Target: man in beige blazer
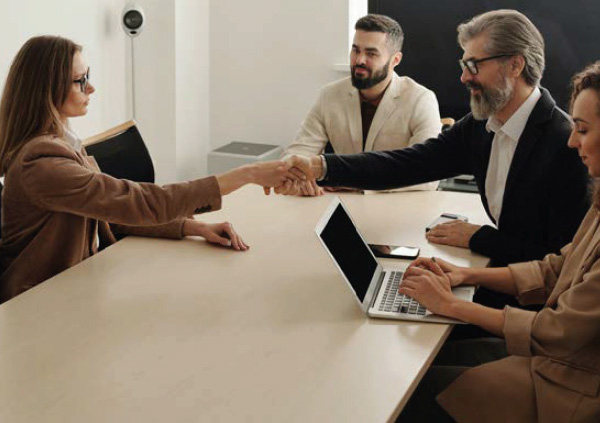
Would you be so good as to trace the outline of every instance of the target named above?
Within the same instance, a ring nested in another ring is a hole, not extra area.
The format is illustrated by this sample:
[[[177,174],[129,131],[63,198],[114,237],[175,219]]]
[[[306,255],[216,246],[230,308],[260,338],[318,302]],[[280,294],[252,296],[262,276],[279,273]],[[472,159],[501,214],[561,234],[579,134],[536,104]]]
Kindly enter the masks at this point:
[[[404,148],[438,135],[441,128],[438,102],[434,93],[408,77],[401,77],[394,73],[394,67],[400,63],[402,56],[403,33],[399,23],[386,16],[370,14],[358,20],[350,57],[351,65],[351,76],[325,86],[321,91],[317,101],[310,111],[293,143],[285,150],[285,154],[318,155],[330,148],[337,154],[357,153],[365,151],[378,151]],[[429,182],[409,189],[435,189],[438,182]]]

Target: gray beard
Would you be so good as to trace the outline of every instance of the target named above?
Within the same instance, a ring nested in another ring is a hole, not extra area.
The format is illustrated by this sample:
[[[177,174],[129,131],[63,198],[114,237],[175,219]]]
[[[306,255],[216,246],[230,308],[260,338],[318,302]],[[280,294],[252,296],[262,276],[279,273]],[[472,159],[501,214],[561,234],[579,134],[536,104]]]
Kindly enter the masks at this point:
[[[506,76],[502,76],[502,85],[498,88],[481,88],[481,95],[471,95],[470,100],[470,105],[473,117],[477,120],[486,120],[500,110],[504,108],[513,95],[514,91],[514,86]]]

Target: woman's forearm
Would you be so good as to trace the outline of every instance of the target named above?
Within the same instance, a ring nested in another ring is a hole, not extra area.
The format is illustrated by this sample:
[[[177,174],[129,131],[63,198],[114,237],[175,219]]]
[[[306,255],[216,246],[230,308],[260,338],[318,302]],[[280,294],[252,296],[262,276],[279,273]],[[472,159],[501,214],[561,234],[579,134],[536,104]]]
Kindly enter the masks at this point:
[[[508,267],[502,268],[470,268],[466,269],[466,276],[463,284],[474,285],[479,285],[493,291],[504,293],[516,296],[518,293],[514,279]]]
[[[462,300],[457,300],[450,303],[442,310],[440,314],[482,327],[484,329],[500,337],[504,337],[503,331],[504,319],[504,311],[483,306],[479,304]]]
[[[216,177],[220,190],[222,196],[229,194],[245,185],[253,182],[254,178],[253,177],[255,170],[251,165],[246,165],[215,176]]]

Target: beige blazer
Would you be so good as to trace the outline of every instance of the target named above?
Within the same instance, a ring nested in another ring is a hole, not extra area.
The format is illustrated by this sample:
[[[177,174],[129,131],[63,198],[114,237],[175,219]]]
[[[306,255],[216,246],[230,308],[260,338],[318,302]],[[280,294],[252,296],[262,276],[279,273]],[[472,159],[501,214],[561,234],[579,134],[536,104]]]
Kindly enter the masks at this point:
[[[52,136],[43,136],[30,141],[19,151],[6,172],[2,194],[2,238],[0,242],[0,303],[7,300],[87,258],[116,241],[112,231],[130,234],[181,238],[184,217],[221,208],[221,196],[217,181],[214,177],[160,187],[156,185],[117,179],[100,172],[94,159],[86,155],[83,150],[77,151],[67,142]]]
[[[364,151],[379,151],[399,149],[407,147],[438,135],[441,129],[438,101],[434,93],[408,77],[401,77],[394,73],[392,80],[377,109],[367,136]],[[323,87],[316,103],[309,112],[292,144],[286,149],[284,154],[315,155],[322,153],[329,140],[336,154],[348,154],[363,152],[362,120],[360,106],[360,96],[358,90],[352,86],[351,78],[348,77]],[[418,185],[419,189],[436,189],[437,182]]]
[[[538,313],[510,307],[505,308],[504,332],[510,357],[471,369],[463,374],[438,397],[439,403],[460,423],[538,422],[543,423],[600,423],[600,215],[595,209],[590,209],[574,238],[573,242],[562,249],[561,255],[548,255],[541,261],[517,264],[509,266],[518,288],[518,298],[522,304],[545,303],[545,307]]]

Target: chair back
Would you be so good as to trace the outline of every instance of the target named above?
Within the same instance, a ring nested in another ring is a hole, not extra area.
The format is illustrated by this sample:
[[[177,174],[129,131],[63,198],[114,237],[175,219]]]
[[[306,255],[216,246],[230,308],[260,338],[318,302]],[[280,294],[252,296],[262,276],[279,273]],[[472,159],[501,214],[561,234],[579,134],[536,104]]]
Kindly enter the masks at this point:
[[[452,118],[442,118],[441,121],[442,126],[442,130],[443,130],[450,128],[453,124],[454,126],[455,120]]]
[[[0,240],[1,238],[1,216],[2,210],[1,203],[2,195],[3,185],[1,181],[0,184]]]
[[[131,180],[137,182],[155,182],[155,176],[153,163],[148,150],[136,125],[136,121],[132,120],[83,141],[87,154],[94,157],[102,172],[117,178]]]

